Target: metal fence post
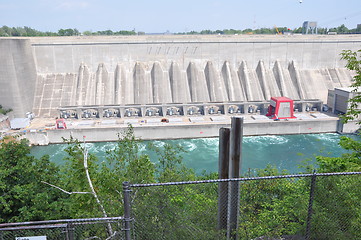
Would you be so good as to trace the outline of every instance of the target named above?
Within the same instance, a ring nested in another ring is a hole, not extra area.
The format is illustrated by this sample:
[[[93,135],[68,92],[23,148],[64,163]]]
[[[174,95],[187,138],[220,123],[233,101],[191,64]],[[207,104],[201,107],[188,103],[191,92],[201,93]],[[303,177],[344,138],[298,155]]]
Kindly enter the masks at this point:
[[[230,155],[229,178],[239,178],[240,176],[241,159],[242,151],[243,129],[243,117],[232,117],[231,122],[230,145]],[[239,181],[231,181],[229,191],[229,218],[228,231],[227,236],[231,239],[238,239],[237,235],[237,231],[239,214],[239,198],[240,200],[239,191],[239,185],[240,185]]]
[[[74,225],[72,223],[68,223],[66,226],[67,238],[67,240],[72,240],[76,239],[74,237]]]
[[[124,228],[125,234],[125,240],[131,240],[131,236],[130,221],[131,221],[130,214],[131,209],[130,202],[130,189],[129,182],[123,182],[123,194],[124,212],[124,224],[125,230]]]
[[[219,131],[219,167],[218,171],[219,175],[219,179],[229,179],[229,158],[230,128],[221,128]],[[218,230],[227,230],[228,200],[228,182],[219,182],[218,185]]]
[[[316,180],[317,174],[316,176],[316,171],[314,171],[312,177],[311,176],[310,193],[308,209],[307,223],[306,228],[306,234],[305,239],[308,240],[310,239],[311,229],[311,223],[313,211],[312,206],[313,206],[314,194],[316,184]]]

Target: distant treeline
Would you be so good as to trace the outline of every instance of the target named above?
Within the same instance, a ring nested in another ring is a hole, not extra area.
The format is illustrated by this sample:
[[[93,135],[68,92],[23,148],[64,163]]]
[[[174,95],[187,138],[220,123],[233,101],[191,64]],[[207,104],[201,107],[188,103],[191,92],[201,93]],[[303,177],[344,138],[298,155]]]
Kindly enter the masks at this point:
[[[0,37],[14,37],[21,36],[25,37],[44,36],[75,36],[86,35],[84,36],[101,35],[143,35],[147,33],[143,32],[137,32],[134,30],[129,31],[127,30],[114,31],[110,30],[91,32],[93,31],[87,31],[81,32],[75,28],[63,29],[58,30],[58,32],[50,32],[48,31],[44,32],[28,27],[14,27],[2,26],[0,29]],[[302,27],[292,29],[285,27],[273,28],[248,29],[240,30],[231,29],[217,30],[208,30],[184,32],[174,33],[180,35],[193,35],[197,34],[210,35],[219,34],[223,35],[248,34],[273,34],[296,33],[302,33]],[[343,24],[338,27],[330,28],[318,28],[318,34],[327,34],[331,32],[339,34],[344,34],[361,33],[361,25],[358,25],[358,27],[353,29],[349,29]],[[173,34],[167,31],[166,33],[158,33],[161,34]]]
[[[44,32],[28,27],[12,27],[4,26],[0,28],[0,36],[3,37],[17,37],[17,36],[21,37],[25,37],[48,36],[72,36],[89,35],[87,36],[94,35],[130,35],[145,34],[141,32],[135,32],[134,30],[130,31],[120,30],[122,31],[114,31],[110,30],[91,32],[93,31],[87,31],[81,32],[75,28],[74,29],[68,28],[70,29],[61,29],[57,31],[59,32],[52,32],[48,31]]]
[[[223,34],[227,35],[244,34],[273,34],[296,33],[302,33],[303,29],[302,27],[292,29],[285,27],[276,27],[272,28],[268,28],[252,29],[248,28],[243,30],[228,29],[212,31],[213,30],[203,30],[199,32],[195,31],[186,32],[180,33],[176,33],[179,34],[184,34],[188,35],[197,34]],[[330,32],[340,34],[344,34],[361,33],[361,25],[357,26],[359,28],[349,29],[343,24],[341,26],[332,28],[317,28],[318,35],[319,34],[327,34]]]

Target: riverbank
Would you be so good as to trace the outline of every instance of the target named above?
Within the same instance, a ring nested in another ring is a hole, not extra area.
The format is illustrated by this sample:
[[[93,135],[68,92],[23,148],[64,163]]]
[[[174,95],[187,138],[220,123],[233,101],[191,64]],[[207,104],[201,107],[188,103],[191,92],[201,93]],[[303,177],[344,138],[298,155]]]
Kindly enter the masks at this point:
[[[87,142],[99,142],[116,141],[118,138],[117,134],[127,128],[130,123],[133,127],[135,136],[144,140],[171,139],[204,138],[213,137],[218,137],[219,129],[230,127],[231,117],[223,115],[215,115],[211,116],[177,117],[167,118],[168,122],[163,122],[161,117],[115,119],[98,120],[100,119],[86,120],[82,120],[72,119],[66,120],[67,129],[55,129],[55,119],[34,119],[29,127],[23,132],[32,145],[46,145],[56,143],[62,143],[64,138],[68,138],[72,137],[78,139],[85,137]],[[329,113],[313,112],[307,113],[295,113],[296,119],[274,121],[263,115],[241,115],[244,119],[244,136],[276,135],[297,134],[324,133],[351,133],[357,130],[357,126],[351,125],[344,126],[338,117]]]

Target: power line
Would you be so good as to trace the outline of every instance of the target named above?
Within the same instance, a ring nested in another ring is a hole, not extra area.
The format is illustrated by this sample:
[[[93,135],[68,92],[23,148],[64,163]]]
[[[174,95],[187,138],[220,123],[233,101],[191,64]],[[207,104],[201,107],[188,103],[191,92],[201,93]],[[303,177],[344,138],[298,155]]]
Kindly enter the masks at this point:
[[[343,20],[345,20],[361,15],[361,11],[357,11],[359,12],[355,12],[351,14],[341,17],[336,18],[323,22],[321,20],[320,25],[328,26],[330,23],[337,22]]]

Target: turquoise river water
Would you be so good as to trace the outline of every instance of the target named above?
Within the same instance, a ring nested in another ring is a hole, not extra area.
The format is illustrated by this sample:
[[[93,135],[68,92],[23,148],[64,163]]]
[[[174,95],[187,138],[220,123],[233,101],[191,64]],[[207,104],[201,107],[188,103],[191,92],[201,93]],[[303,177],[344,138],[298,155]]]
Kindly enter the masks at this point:
[[[305,159],[314,159],[314,155],[333,156],[339,156],[346,151],[338,145],[339,139],[341,135],[335,134],[309,134],[305,135],[289,135],[244,137],[242,150],[243,154],[242,167],[242,172],[251,171],[271,165],[276,167],[280,170],[287,170],[291,173],[297,173],[303,170],[299,167]],[[153,141],[154,145],[161,146],[166,143],[179,144],[184,147],[187,152],[183,154],[183,161],[186,166],[194,169],[197,173],[208,172],[218,172],[218,138],[201,138],[199,139],[190,139]],[[56,144],[47,146],[33,146],[30,153],[38,158],[46,154],[50,155],[50,159],[55,162],[61,164],[66,154],[64,151],[66,144]],[[99,159],[104,159],[106,150],[114,149],[115,142],[101,142],[99,143],[86,143],[88,150],[97,155]],[[141,147],[141,151],[150,155],[152,161],[156,163],[157,159],[155,154],[147,149],[148,141],[144,141]]]

